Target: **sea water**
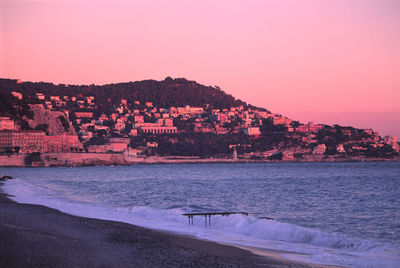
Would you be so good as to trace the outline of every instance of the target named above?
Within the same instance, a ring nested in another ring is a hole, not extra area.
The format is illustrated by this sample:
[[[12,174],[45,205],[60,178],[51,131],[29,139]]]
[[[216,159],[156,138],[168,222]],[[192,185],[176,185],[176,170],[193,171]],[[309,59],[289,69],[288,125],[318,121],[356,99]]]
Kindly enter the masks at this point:
[[[303,254],[283,254],[286,258],[320,264],[330,264],[351,267],[400,267],[400,163],[285,163],[217,164],[139,165],[124,167],[44,168],[0,168],[0,174],[12,175],[16,179],[7,181],[3,187],[4,191],[14,196],[14,201],[46,205],[74,215],[120,221],[155,229],[171,231],[214,241],[238,245],[295,252]],[[195,216],[191,226],[183,213],[224,212],[230,211],[248,212],[250,215],[211,216],[211,226],[206,226],[204,216]]]

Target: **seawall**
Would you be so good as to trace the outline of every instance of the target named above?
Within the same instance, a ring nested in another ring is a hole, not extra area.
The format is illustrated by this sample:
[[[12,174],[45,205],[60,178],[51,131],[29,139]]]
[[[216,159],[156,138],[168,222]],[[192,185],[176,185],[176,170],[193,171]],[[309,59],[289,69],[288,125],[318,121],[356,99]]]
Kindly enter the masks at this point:
[[[128,162],[125,161],[123,155],[121,154],[106,153],[102,154],[96,153],[47,153],[39,155],[40,157],[28,159],[29,155],[25,154],[11,155],[0,155],[0,166],[20,167],[31,166],[91,166],[114,165],[128,165]]]
[[[28,155],[27,154],[9,155],[0,155],[0,166],[7,167],[19,167],[42,166],[46,167],[59,166],[98,166],[121,165],[148,164],[183,164],[206,163],[254,163],[277,162],[363,162],[386,161],[390,162],[395,161],[400,161],[400,158],[389,159],[383,158],[343,157],[326,156],[320,155],[307,157],[302,159],[294,159],[272,160],[261,159],[241,158],[234,160],[230,158],[204,158],[196,157],[174,156],[158,156],[136,157],[126,159],[123,154],[113,153],[45,153],[36,158],[27,159]]]

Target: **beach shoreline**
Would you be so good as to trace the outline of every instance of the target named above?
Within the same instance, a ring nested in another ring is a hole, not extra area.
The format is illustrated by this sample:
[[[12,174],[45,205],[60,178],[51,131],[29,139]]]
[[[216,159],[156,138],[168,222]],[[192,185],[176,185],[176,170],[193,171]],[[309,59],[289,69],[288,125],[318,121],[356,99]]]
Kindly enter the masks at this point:
[[[172,233],[148,229],[121,222],[85,218],[67,214],[54,209],[39,205],[17,203],[9,198],[1,189],[0,182],[0,238],[0,266],[5,267],[98,267],[102,266],[111,267],[324,267],[320,265],[314,265],[288,260],[282,257],[279,251],[264,250],[264,254],[253,254],[257,251],[250,252],[248,248],[226,245]]]

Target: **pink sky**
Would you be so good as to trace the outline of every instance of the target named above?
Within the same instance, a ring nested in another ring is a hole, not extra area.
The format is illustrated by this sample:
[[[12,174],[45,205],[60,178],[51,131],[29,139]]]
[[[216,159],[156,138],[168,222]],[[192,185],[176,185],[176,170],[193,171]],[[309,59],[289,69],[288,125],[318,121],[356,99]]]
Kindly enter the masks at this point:
[[[19,78],[26,81],[47,81],[56,83],[85,84],[98,84],[153,79],[161,80],[167,76],[187,78],[208,85],[217,85],[230,94],[247,102],[304,122],[335,123],[365,128],[373,128],[383,135],[400,135],[400,1],[396,0],[303,0],[249,0],[245,1],[219,0],[188,1],[184,0],[154,1],[48,0],[1,0],[0,9],[0,77]]]

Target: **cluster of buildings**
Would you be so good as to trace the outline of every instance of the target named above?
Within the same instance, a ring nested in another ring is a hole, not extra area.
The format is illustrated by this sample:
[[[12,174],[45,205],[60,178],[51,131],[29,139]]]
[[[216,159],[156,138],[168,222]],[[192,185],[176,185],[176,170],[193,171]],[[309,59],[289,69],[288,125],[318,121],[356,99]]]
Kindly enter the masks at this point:
[[[263,120],[268,119],[273,125],[284,125],[290,131],[295,131],[291,125],[292,120],[285,117],[254,108],[240,106],[227,109],[211,109],[208,105],[204,107],[193,107],[189,106],[160,108],[154,106],[152,102],[129,101],[122,98],[119,104],[113,106],[113,110],[109,110],[99,113],[97,104],[94,96],[50,96],[40,93],[36,93],[35,98],[43,102],[43,107],[50,110],[54,109],[64,111],[72,121],[80,140],[84,144],[88,142],[94,137],[102,136],[109,143],[88,147],[92,152],[120,151],[119,146],[127,142],[109,142],[114,138],[131,138],[143,134],[159,135],[164,134],[174,134],[180,132],[203,132],[221,134],[237,133],[242,132],[248,136],[255,137],[261,135]],[[48,151],[55,146],[40,146],[41,150]],[[22,94],[18,92],[11,92],[15,97],[22,99]],[[71,147],[69,143],[62,147],[64,151]],[[55,142],[46,142],[50,145]]]
[[[29,153],[54,153],[77,152],[82,152],[84,148],[77,135],[62,133],[58,135],[46,135],[46,132],[42,130],[21,130],[21,126],[12,119],[8,117],[0,117],[0,153],[20,153],[24,154]],[[18,99],[22,99],[23,97],[22,93],[16,92],[12,92],[11,94]],[[40,93],[36,95],[38,99],[42,99],[44,95]]]
[[[55,108],[62,109],[65,107],[74,107],[69,110],[71,117],[80,137],[84,142],[89,140],[98,133],[106,133],[106,136],[111,137],[117,136],[126,138],[138,135],[142,133],[155,135],[164,134],[170,134],[188,131],[222,134],[243,132],[247,135],[252,136],[257,136],[261,134],[260,128],[264,119],[270,119],[274,125],[283,125],[287,127],[288,131],[295,131],[291,125],[292,120],[282,116],[270,113],[266,111],[252,108],[245,108],[241,106],[228,109],[211,109],[207,106],[203,107],[190,107],[192,106],[178,107],[158,108],[154,106],[152,102],[129,101],[122,98],[119,104],[114,106],[114,110],[107,113],[98,114],[98,107],[94,96],[78,96],[74,97],[66,96],[46,96],[38,92],[35,97],[44,101],[46,108],[51,109]],[[179,120],[179,129],[175,124]]]
[[[0,152],[15,153],[36,153],[34,152],[44,153],[79,152],[83,152],[83,148],[82,144],[76,135],[71,135],[63,134],[55,136],[47,136],[44,131],[38,130],[19,130],[16,126],[13,120],[1,116],[0,121]]]
[[[129,101],[123,97],[118,104],[113,104],[112,109],[103,109],[99,113],[99,107],[94,96],[47,96],[41,93],[37,93],[35,98],[42,101],[45,108],[50,110],[54,109],[64,111],[72,122],[78,135],[67,135],[49,136],[40,130],[26,131],[19,130],[17,125],[10,118],[0,117],[0,151],[17,150],[21,153],[40,152],[79,152],[84,150],[82,144],[88,144],[85,151],[98,153],[113,152],[126,152],[133,136],[152,134],[150,135],[172,134],[184,132],[199,132],[223,134],[243,133],[253,139],[261,135],[263,129],[267,123],[270,132],[280,132],[285,139],[293,141],[291,145],[280,141],[270,150],[261,153],[264,158],[279,152],[283,154],[283,159],[290,160],[301,154],[322,155],[326,152],[327,146],[319,141],[317,137],[319,131],[326,125],[309,123],[304,125],[278,114],[274,114],[262,109],[240,106],[227,109],[214,109],[208,105],[201,107],[167,107],[163,108],[155,107],[152,102]],[[351,139],[353,134],[351,129],[342,128],[342,135],[349,136],[349,140],[337,144],[336,152],[340,154],[349,153],[356,151],[365,151],[371,147],[378,148],[388,144],[395,150],[399,152],[399,145],[395,137],[388,136],[383,139],[371,130],[362,130],[369,135],[358,140]],[[100,137],[105,141],[98,144],[92,144],[91,139]],[[18,92],[11,92],[15,97],[22,99],[22,94]],[[149,147],[156,145],[150,143]],[[330,131],[335,131],[333,127]]]

